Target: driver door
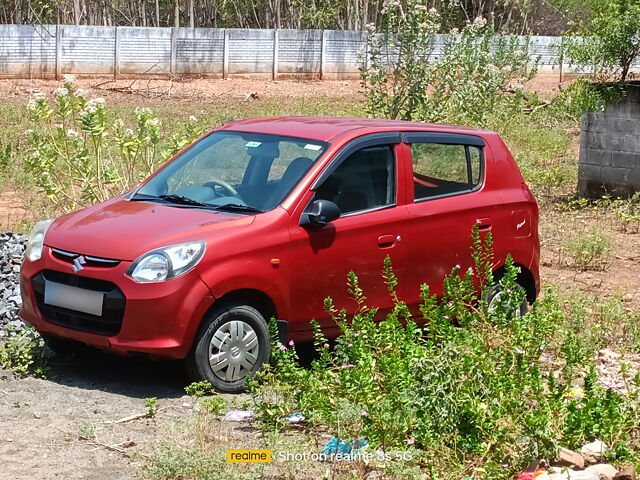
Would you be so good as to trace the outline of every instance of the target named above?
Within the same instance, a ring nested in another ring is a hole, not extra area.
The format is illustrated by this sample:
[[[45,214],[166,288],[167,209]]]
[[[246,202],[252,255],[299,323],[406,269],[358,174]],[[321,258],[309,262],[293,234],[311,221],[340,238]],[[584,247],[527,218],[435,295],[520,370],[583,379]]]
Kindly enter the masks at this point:
[[[324,298],[331,297],[337,310],[344,308],[352,315],[358,306],[347,291],[347,273],[354,270],[365,293],[367,307],[378,307],[381,316],[390,310],[393,304],[382,276],[384,258],[389,256],[402,286],[407,255],[404,239],[409,220],[407,208],[404,204],[403,192],[399,192],[398,185],[403,185],[404,174],[397,159],[399,134],[377,135],[375,141],[364,137],[349,144],[331,161],[294,213],[290,227],[290,257],[296,266],[291,268],[289,330],[302,340],[311,339],[310,319],[317,319],[328,337],[336,336],[339,330],[324,310]],[[341,217],[323,226],[302,227],[298,224],[304,211],[316,199],[329,200],[337,204],[341,211]]]

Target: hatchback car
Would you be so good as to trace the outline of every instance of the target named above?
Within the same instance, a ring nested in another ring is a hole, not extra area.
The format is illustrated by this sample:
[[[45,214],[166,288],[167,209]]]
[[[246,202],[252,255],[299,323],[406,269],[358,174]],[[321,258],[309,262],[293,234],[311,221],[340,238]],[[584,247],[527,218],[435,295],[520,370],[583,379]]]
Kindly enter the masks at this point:
[[[443,279],[457,264],[463,271],[472,265],[470,251],[472,226],[477,225],[481,234],[493,232],[496,275],[500,274],[509,253],[520,268],[518,280],[530,302],[537,296],[539,253],[537,205],[505,144],[495,132],[467,128],[396,121],[351,118],[277,117],[228,122],[186,148],[135,189],[126,194],[51,221],[38,222],[30,238],[21,271],[22,319],[34,325],[53,348],[60,351],[81,343],[125,354],[133,352],[184,360],[194,380],[209,380],[220,391],[234,392],[243,388],[246,377],[269,359],[270,347],[267,320],[277,318],[281,341],[312,339],[311,319],[316,319],[330,338],[338,330],[324,310],[324,298],[332,297],[336,305],[356,309],[344,288],[348,271],[355,271],[371,305],[383,312],[393,305],[380,275],[385,257],[391,257],[399,282],[399,296],[417,311],[420,284],[427,283],[436,294],[442,292]]]

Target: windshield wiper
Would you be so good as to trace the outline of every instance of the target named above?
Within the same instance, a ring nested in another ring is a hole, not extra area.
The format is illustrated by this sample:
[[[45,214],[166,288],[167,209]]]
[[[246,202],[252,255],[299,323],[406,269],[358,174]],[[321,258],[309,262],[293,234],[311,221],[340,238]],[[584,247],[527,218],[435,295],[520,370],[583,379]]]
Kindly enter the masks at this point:
[[[206,207],[211,207],[211,205],[197,201],[188,197],[180,195],[172,194],[168,194],[164,195],[157,196],[161,199],[173,203],[183,205],[188,205]]]
[[[229,203],[231,204],[217,205],[213,207],[217,210],[235,212],[258,213],[263,213],[264,211],[260,209],[247,205],[236,204],[234,203]]]

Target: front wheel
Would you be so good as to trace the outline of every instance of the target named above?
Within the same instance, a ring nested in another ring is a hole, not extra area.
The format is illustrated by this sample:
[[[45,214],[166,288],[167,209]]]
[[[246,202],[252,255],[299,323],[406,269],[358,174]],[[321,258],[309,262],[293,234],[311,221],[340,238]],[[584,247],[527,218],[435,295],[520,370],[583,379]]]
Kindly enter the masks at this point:
[[[267,323],[263,316],[253,307],[246,305],[228,305],[215,310],[208,314],[194,342],[194,346],[186,362],[187,372],[193,381],[208,381],[218,391],[230,393],[241,392],[245,387],[247,377],[260,369],[270,359],[270,344]]]

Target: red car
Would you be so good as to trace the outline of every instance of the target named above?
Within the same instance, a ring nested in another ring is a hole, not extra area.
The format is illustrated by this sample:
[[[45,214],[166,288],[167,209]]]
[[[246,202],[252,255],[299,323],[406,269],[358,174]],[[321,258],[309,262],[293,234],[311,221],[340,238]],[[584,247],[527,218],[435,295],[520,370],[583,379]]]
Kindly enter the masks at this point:
[[[159,357],[184,359],[193,378],[210,381],[219,391],[239,391],[248,375],[269,359],[268,318],[277,318],[282,342],[311,340],[310,319],[317,319],[329,337],[338,332],[323,309],[323,300],[330,295],[338,307],[355,307],[345,289],[347,272],[356,271],[371,306],[386,310],[392,305],[381,276],[384,257],[390,256],[399,280],[399,294],[412,308],[419,304],[419,284],[428,283],[434,293],[441,292],[443,278],[458,264],[463,271],[472,265],[470,250],[472,225],[493,233],[497,275],[510,252],[520,269],[518,280],[531,303],[539,290],[538,206],[505,144],[495,132],[467,128],[383,120],[348,118],[280,117],[242,120],[225,124],[182,151],[132,192],[71,214],[35,225],[21,270],[22,319],[35,326],[54,349],[62,350],[78,342],[121,353],[140,352]]]

